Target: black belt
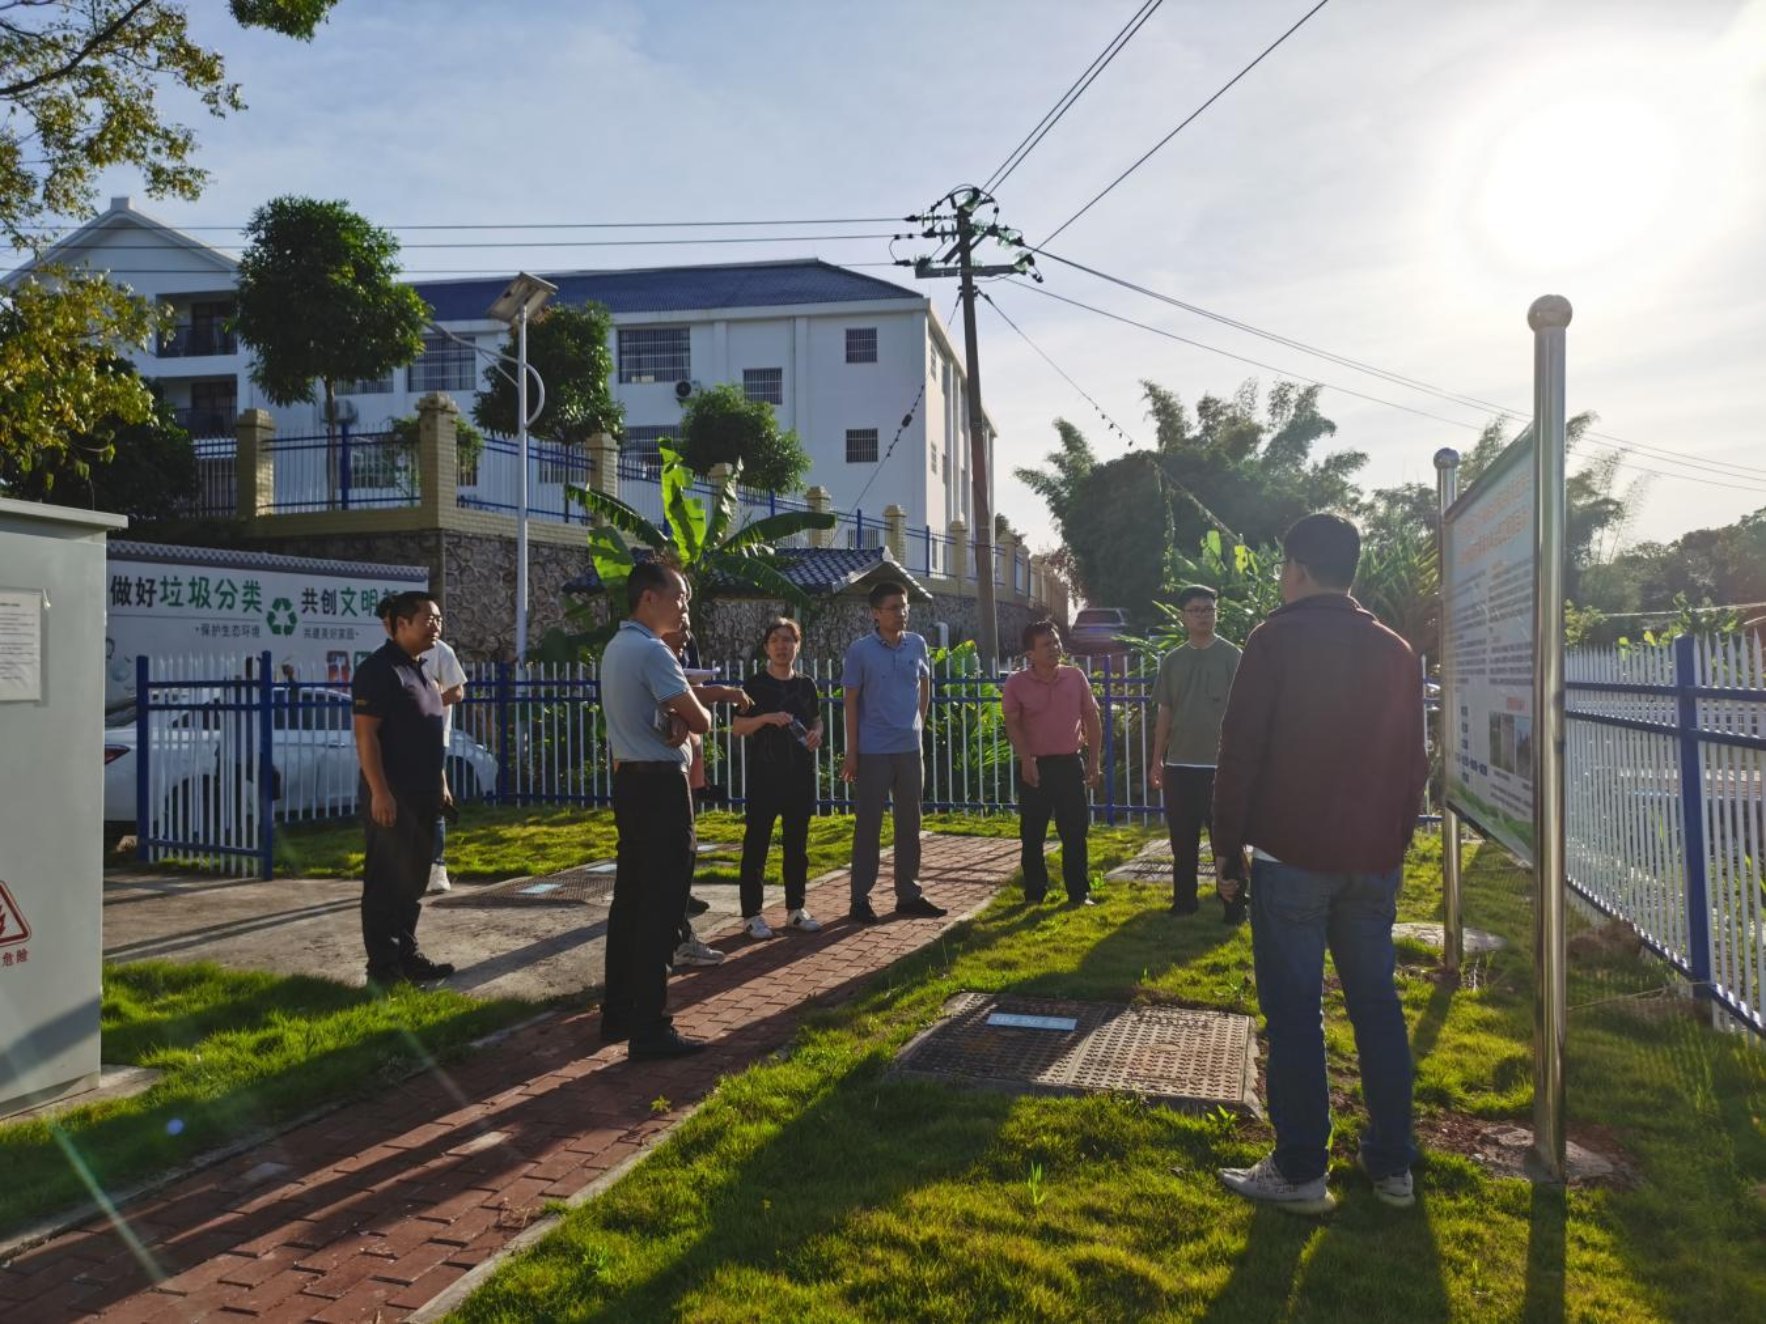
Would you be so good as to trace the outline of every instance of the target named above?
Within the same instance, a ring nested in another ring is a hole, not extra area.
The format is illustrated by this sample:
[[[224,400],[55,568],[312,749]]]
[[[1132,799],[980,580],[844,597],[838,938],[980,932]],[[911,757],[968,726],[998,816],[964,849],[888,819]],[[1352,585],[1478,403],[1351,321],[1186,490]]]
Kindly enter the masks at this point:
[[[622,761],[617,764],[616,773],[631,772],[644,775],[685,775],[689,765],[673,761]]]
[[[1069,754],[1031,755],[1038,763],[1051,760],[1077,760],[1081,758],[1081,754],[1077,752]]]

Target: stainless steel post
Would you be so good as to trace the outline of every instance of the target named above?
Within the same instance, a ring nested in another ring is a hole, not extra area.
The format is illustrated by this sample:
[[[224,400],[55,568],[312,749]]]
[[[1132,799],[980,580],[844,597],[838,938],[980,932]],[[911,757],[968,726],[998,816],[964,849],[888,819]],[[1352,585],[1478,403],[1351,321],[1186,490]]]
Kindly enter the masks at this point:
[[[529,574],[528,523],[529,519],[529,448],[527,394],[527,309],[524,303],[517,315],[518,361],[516,410],[518,422],[518,510],[516,560],[516,592],[515,657],[518,664],[524,662],[528,636]]]
[[[1461,895],[1461,839],[1458,813],[1446,802],[1447,760],[1453,744],[1452,735],[1458,712],[1452,647],[1450,606],[1447,600],[1448,575],[1445,520],[1438,525],[1438,577],[1441,588],[1439,659],[1441,680],[1439,702],[1438,747],[1442,753],[1444,790],[1441,807],[1443,890],[1443,959],[1446,971],[1457,976],[1463,964],[1463,919]],[[1439,510],[1443,516],[1458,497],[1459,452],[1445,447],[1435,454]]]
[[[1563,296],[1546,295],[1533,302],[1527,318],[1535,334],[1535,382],[1534,405],[1536,557],[1534,723],[1534,851],[1536,886],[1535,960],[1537,985],[1535,1003],[1534,1154],[1549,1179],[1563,1181],[1566,1156],[1564,1067],[1567,1020],[1567,980],[1565,938],[1564,751],[1564,608],[1566,489],[1565,340],[1573,309]]]

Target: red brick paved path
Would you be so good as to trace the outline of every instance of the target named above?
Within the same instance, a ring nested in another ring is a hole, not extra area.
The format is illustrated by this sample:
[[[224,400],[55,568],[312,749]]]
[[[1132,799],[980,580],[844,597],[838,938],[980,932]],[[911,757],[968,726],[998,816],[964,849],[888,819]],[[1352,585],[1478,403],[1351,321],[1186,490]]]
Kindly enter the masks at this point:
[[[659,1140],[717,1081],[786,1042],[809,1004],[848,997],[869,977],[934,940],[950,924],[979,907],[1017,868],[1017,842],[984,838],[929,837],[921,876],[929,895],[952,911],[950,920],[890,920],[868,929],[845,922],[848,880],[843,872],[814,888],[827,928],[820,935],[783,934],[769,941],[730,940],[726,964],[672,980],[669,1003],[683,1032],[713,1040],[712,1049],[689,1060],[628,1064],[623,1047],[600,1048],[596,1011],[551,1018],[457,1064],[402,1083],[385,1098],[358,1103],[166,1188],[120,1211],[136,1247],[102,1219],[54,1239],[0,1267],[0,1318],[40,1323],[96,1316],[112,1321],[355,1321],[404,1319],[506,1245],[554,1199],[566,1199]],[[875,899],[885,914],[891,903],[886,869]],[[675,1107],[659,1117],[650,1105],[660,1095]]]

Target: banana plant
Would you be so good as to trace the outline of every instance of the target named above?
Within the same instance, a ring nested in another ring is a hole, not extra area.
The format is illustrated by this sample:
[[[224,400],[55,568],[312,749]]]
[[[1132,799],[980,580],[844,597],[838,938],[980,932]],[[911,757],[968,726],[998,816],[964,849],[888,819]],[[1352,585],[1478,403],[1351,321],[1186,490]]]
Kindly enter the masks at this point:
[[[691,586],[695,613],[716,597],[738,595],[778,598],[802,613],[813,601],[777,569],[777,542],[805,531],[833,529],[837,518],[829,512],[790,511],[738,523],[740,465],[733,465],[704,500],[692,491],[699,478],[673,449],[663,446],[661,482],[666,528],[659,527],[619,498],[584,486],[570,486],[568,496],[601,521],[589,533],[588,546],[598,576],[618,615],[626,581],[642,550],[673,557]],[[607,626],[561,640],[579,653],[584,648],[596,652],[615,627]]]

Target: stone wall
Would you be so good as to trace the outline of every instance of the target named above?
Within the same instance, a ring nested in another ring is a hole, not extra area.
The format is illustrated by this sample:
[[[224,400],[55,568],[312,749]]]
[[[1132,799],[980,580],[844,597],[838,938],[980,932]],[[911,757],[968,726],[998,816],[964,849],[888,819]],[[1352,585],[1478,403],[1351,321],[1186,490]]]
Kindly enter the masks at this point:
[[[714,602],[703,613],[695,612],[701,657],[720,661],[754,656],[764,624],[779,612],[779,603],[729,599]],[[874,628],[865,594],[852,592],[818,605],[808,622],[803,656],[820,659],[841,657],[852,640]],[[952,647],[975,638],[979,617],[972,598],[935,592],[933,603],[913,602],[908,627],[937,643],[936,621],[946,623]],[[1047,615],[1043,609],[1029,604],[1002,602],[997,604],[1000,644],[1006,658],[1016,657],[1022,627]]]

